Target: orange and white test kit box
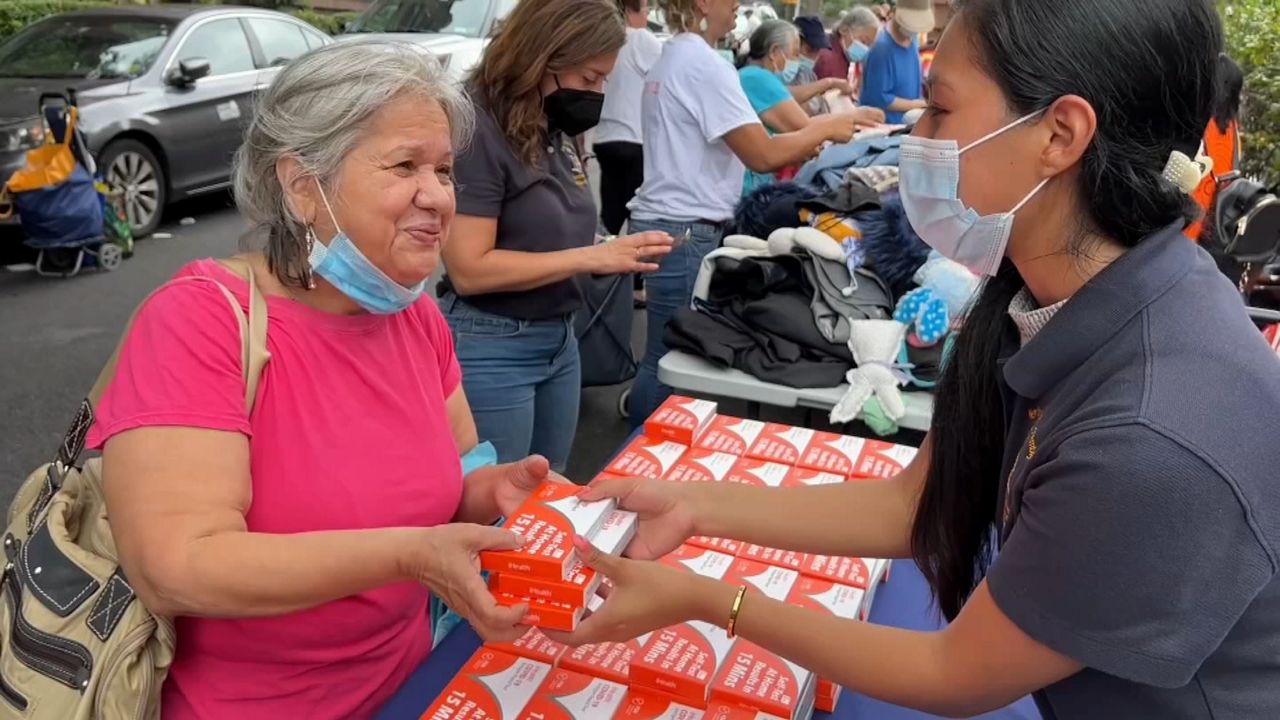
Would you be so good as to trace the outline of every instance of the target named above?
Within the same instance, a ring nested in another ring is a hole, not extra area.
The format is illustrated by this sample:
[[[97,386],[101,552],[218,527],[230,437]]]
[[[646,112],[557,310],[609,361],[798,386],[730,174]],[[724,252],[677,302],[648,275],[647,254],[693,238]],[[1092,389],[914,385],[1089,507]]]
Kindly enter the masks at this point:
[[[686,452],[665,477],[666,480],[676,482],[724,482],[740,458],[736,455],[715,451],[694,448]]]
[[[525,545],[517,550],[485,551],[480,552],[482,569],[492,572],[517,574],[559,581],[568,580],[577,559],[573,543],[576,535],[592,537],[616,506],[615,501],[609,500],[587,503],[581,502],[577,496],[582,488],[569,484],[546,482],[539,486],[505,523],[504,527],[520,534],[525,538]]]
[[[723,579],[727,582],[737,585],[744,585],[770,598],[781,602],[786,600],[800,576],[796,571],[745,558],[737,558]]]
[[[624,684],[629,682],[629,668],[631,661],[649,639],[651,633],[647,633],[629,642],[610,642],[584,645],[577,648],[569,649],[560,657],[559,667],[586,675]]]
[[[880,441],[824,432],[815,434],[808,448],[796,465],[807,468],[835,473],[848,478],[888,479],[897,475],[908,465],[917,453],[915,448]]]
[[[782,487],[787,476],[791,472],[792,467],[780,463],[750,458],[740,458],[727,478],[728,482],[751,485],[762,487]]]
[[[625,697],[627,689],[624,685],[562,669],[555,669],[550,672],[532,699],[519,716],[520,720],[606,720],[613,717]]]
[[[598,590],[602,576],[579,561],[575,561],[568,578],[563,580],[549,579],[516,573],[498,573],[491,576],[490,585],[495,592],[508,594],[515,597],[555,603],[571,607],[585,607],[588,601]],[[596,532],[589,537],[590,542],[604,554],[619,555],[634,537],[638,523],[636,513],[614,509],[606,517]]]
[[[790,720],[806,720],[812,713],[815,695],[815,679],[810,671],[748,641],[739,639],[722,666],[712,686],[711,692],[713,699],[752,708],[773,716]]]
[[[773,423],[769,423],[765,427],[760,436],[745,455],[754,459],[770,461],[786,465],[797,465],[805,454],[815,434],[815,430]]]
[[[697,448],[716,451],[742,456],[753,446],[765,428],[765,423],[755,420],[718,416],[696,444]]]
[[[723,628],[696,621],[655,631],[642,649],[633,659],[629,671],[629,680],[632,687],[661,692],[698,708],[705,708],[713,682],[719,669],[732,649],[735,640],[728,637]]]
[[[738,552],[738,557],[792,570],[798,571],[804,566],[807,553],[771,548],[755,544],[744,544]]]
[[[509,595],[504,593],[494,593],[493,596],[498,605],[505,607],[527,606],[528,610],[520,622],[524,625],[540,628],[570,632],[576,629],[584,614],[585,607],[573,607],[557,603],[547,602]]]
[[[421,720],[516,720],[552,669],[550,665],[488,648],[482,647],[472,657],[421,717]]]
[[[714,402],[673,395],[663,402],[644,423],[644,434],[652,438],[666,439],[688,446],[694,445],[702,436],[717,416],[717,404]]]
[[[536,628],[531,628],[524,636],[512,642],[506,643],[486,643],[485,647],[545,663],[554,666],[569,648],[550,639]]]
[[[711,550],[686,544],[679,547],[674,551],[661,558],[659,562],[675,567],[691,571],[696,574],[715,579],[723,579],[735,562],[734,556]]]
[[[613,720],[703,720],[704,711],[679,702],[669,696],[633,688],[628,693]]]
[[[668,440],[639,436],[629,443],[625,449],[614,458],[603,472],[608,475],[627,477],[636,477],[656,480],[665,478],[688,449],[687,445]]]

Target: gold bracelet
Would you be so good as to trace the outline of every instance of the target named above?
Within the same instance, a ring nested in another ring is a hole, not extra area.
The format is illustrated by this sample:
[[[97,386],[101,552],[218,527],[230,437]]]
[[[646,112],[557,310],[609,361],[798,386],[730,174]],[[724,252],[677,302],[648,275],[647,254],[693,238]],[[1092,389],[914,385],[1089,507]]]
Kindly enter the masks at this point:
[[[734,600],[729,617],[726,629],[728,638],[734,638],[736,635],[736,626],[747,590],[747,585],[741,585]]]

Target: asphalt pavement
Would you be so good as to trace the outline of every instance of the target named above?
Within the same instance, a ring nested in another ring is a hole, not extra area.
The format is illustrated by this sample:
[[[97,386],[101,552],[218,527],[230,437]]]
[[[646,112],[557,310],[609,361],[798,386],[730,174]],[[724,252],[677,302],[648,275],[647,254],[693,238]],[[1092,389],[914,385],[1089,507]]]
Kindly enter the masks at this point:
[[[137,241],[135,255],[114,272],[87,271],[71,279],[42,278],[24,269],[0,270],[0,504],[4,508],[26,475],[51,458],[79,404],[114,347],[133,308],[184,264],[196,258],[229,256],[239,250],[246,225],[224,194],[173,207],[157,236]],[[584,389],[575,448],[567,474],[578,482],[587,483],[629,433],[617,410],[618,387]],[[10,266],[30,259],[19,249],[20,239],[13,230],[0,230],[0,258]],[[643,334],[642,314],[637,314],[637,340]],[[179,224],[183,217],[194,218],[194,225]]]

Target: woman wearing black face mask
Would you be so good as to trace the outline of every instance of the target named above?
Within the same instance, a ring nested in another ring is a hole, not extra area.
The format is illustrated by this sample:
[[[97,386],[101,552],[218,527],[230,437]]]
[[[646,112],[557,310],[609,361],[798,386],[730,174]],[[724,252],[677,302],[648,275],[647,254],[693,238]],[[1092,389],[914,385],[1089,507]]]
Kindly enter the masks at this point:
[[[544,454],[558,471],[564,468],[576,429],[580,388],[580,368],[572,316],[583,302],[573,276],[583,273],[607,274],[653,271],[657,259],[669,252],[673,241],[664,233],[645,233],[596,243],[597,213],[575,138],[599,123],[605,81],[626,38],[621,16],[614,0],[545,0],[520,3],[468,81],[478,118],[475,140],[456,160],[458,216],[443,254],[446,266],[441,303],[454,335],[464,382],[480,438],[494,443],[500,460]]]

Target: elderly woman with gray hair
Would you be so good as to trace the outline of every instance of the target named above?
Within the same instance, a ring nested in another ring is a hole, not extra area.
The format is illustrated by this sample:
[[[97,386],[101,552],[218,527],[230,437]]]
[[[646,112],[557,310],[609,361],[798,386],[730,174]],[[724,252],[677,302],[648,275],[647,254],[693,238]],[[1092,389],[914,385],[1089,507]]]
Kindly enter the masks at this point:
[[[780,20],[765,21],[752,35],[746,64],[739,70],[739,79],[747,99],[769,133],[787,133],[800,131],[815,123],[841,123],[842,119],[834,115],[811,118],[801,105],[832,86],[825,80],[802,87],[788,88],[786,84],[794,78],[799,66],[800,31],[791,23]],[[868,126],[883,122],[885,113],[877,109],[859,107],[847,112],[858,125]],[[743,194],[773,182],[774,175],[747,170]]]
[[[122,566],[138,596],[153,613],[176,617],[179,650],[162,694],[164,718],[343,718],[371,716],[432,647],[427,600],[435,592],[489,638],[514,640],[524,608],[499,608],[476,572],[479,550],[519,546],[516,535],[487,525],[511,510],[549,473],[546,461],[536,457],[462,474],[459,458],[477,443],[448,328],[438,309],[421,291],[437,264],[455,212],[452,161],[474,124],[471,106],[433,59],[408,45],[361,42],[325,46],[293,61],[263,94],[234,168],[237,204],[266,239],[265,252],[242,255],[229,265],[211,259],[192,262],[145,302],[124,342],[115,378],[104,397],[88,442],[103,450],[107,504]],[[249,285],[232,267],[251,266],[269,310],[268,362],[251,412],[246,413],[239,327],[223,289],[247,310]]]

